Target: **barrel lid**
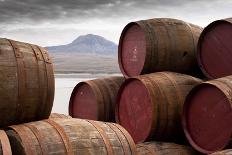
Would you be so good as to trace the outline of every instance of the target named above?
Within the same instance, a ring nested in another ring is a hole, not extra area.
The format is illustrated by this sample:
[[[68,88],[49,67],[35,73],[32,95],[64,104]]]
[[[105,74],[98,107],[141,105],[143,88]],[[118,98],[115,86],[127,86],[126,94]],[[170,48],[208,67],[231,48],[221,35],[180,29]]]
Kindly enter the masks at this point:
[[[217,20],[208,25],[203,31],[200,36],[198,43],[197,59],[201,69],[205,75],[206,76],[211,79],[218,78],[230,75],[232,74],[232,69],[231,65],[232,59],[232,46],[231,42],[232,38],[232,25],[230,21],[228,20]]]
[[[230,103],[225,94],[217,87],[211,84],[207,83],[203,83],[192,90],[187,97],[184,106],[184,110],[182,120],[184,130],[186,136],[193,147],[197,150],[203,153],[209,154],[222,149],[229,143],[231,137],[232,129],[232,124],[231,120],[232,116],[232,108]]]
[[[117,107],[116,116],[118,123],[124,127],[131,135],[135,142],[142,142],[146,140],[149,137],[152,125],[152,117],[153,119],[152,112],[153,108],[152,107],[152,103],[149,92],[148,91],[146,87],[143,83],[143,82],[138,79],[134,78],[130,78],[123,84],[119,91],[119,93],[117,103],[118,103]]]
[[[121,71],[125,77],[130,77],[140,75],[142,72],[144,67],[146,56],[146,40],[144,31],[141,26],[137,23],[136,22],[132,22],[125,26],[125,27],[121,35],[118,50],[118,58],[119,64]]]
[[[77,84],[72,93],[69,104],[69,115],[75,118],[89,119],[94,120],[98,120],[98,111],[97,100],[95,94],[90,85],[86,82],[81,82]]]

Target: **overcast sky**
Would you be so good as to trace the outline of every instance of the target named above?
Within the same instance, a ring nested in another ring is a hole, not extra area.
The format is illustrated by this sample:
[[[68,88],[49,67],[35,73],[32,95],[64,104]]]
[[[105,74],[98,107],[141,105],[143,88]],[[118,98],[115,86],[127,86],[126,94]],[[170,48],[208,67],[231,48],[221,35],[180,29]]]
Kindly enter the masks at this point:
[[[80,35],[91,34],[89,33],[100,35],[116,43],[117,43],[122,29],[128,22],[133,21],[158,17],[163,17],[178,18],[201,26],[205,26],[214,20],[225,18],[232,17],[232,0],[122,0],[124,1],[118,0],[0,0],[0,37],[4,37],[33,43],[44,46],[64,44],[69,43]]]

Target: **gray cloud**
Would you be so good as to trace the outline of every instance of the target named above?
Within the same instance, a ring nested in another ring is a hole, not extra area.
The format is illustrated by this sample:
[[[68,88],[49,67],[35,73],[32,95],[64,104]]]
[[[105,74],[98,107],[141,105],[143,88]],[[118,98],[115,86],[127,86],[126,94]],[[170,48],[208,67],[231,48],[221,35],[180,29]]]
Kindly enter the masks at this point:
[[[14,39],[19,39],[25,41],[34,41],[46,45],[54,41],[54,44],[58,44],[70,41],[77,35],[85,33],[96,33],[105,36],[114,41],[117,42],[120,32],[125,24],[131,21],[157,17],[164,17],[179,18],[203,26],[216,19],[228,17],[232,14],[232,10],[231,8],[232,4],[231,0],[182,0],[113,0],[0,0],[0,35],[6,37],[10,37]],[[57,37],[58,35],[62,37],[58,41]],[[45,35],[47,37],[43,39]]]
[[[203,3],[209,3],[207,0],[197,0],[193,1],[189,0],[174,0],[176,1],[170,0],[122,0],[124,1],[116,0],[0,0],[0,22],[43,22],[48,20],[55,21],[62,19],[70,19],[74,18],[79,19],[84,19],[89,17],[94,18],[98,18],[102,17],[106,18],[115,17],[119,17],[122,15],[131,15],[139,13],[138,10],[142,9],[146,10],[147,8],[154,9],[161,7],[167,8],[182,7],[187,4],[200,2]],[[214,0],[214,1],[209,2],[212,3],[220,0]]]

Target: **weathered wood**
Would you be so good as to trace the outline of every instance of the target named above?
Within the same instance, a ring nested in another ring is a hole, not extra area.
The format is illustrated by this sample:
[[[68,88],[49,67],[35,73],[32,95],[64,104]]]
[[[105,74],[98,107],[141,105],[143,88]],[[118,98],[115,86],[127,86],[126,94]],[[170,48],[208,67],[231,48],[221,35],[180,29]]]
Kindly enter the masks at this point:
[[[115,76],[113,77],[101,78],[82,82],[78,83],[74,89],[70,98],[69,107],[69,113],[72,117],[77,118],[89,119],[94,120],[110,122],[115,122],[115,109],[116,97],[119,89],[121,85],[124,81],[124,77],[119,76]]]
[[[47,154],[51,155],[55,154],[80,155],[132,155],[136,155],[136,148],[134,143],[127,131],[117,124],[78,119],[71,118],[69,119],[51,119],[35,122],[28,123],[14,126],[10,126],[11,130],[8,131],[8,135],[13,147],[13,154],[22,155],[30,154],[31,155],[41,155]]]
[[[26,43],[11,40],[7,39],[0,39],[0,104],[0,126],[4,126],[37,120],[41,119],[45,119],[49,117],[53,103],[54,95],[54,76],[52,64],[47,52],[44,48],[34,45]]]
[[[51,113],[49,117],[49,119],[63,118],[73,118],[71,116],[63,114],[55,113]]]
[[[144,20],[128,23],[122,32],[120,39],[118,51],[119,65],[122,72],[125,77],[131,77],[143,74],[151,73],[159,71],[170,71],[184,73],[192,75],[196,75],[201,76],[202,74],[198,65],[196,56],[197,46],[198,39],[202,31],[201,27],[176,19],[162,18],[156,18],[154,19]]]
[[[117,108],[116,110],[117,120],[131,135],[136,143],[151,139],[162,141],[183,142],[184,134],[181,124],[181,120],[182,110],[185,98],[192,88],[202,82],[202,80],[192,77],[187,75],[169,72],[159,72],[151,74],[143,75],[132,78],[127,79],[121,87],[119,91],[118,98]]]
[[[192,148],[188,146],[180,145],[172,143],[154,142],[147,142],[145,143],[141,143],[136,145],[138,155],[200,155],[202,154],[196,151]]]
[[[12,155],[12,153],[10,143],[6,133],[4,132],[6,131],[0,130],[0,155]]]

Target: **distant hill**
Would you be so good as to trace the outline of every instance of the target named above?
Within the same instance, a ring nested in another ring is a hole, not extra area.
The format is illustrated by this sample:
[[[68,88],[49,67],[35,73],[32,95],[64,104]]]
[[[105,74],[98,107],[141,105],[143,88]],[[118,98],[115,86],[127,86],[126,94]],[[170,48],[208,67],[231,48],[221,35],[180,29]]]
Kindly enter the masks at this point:
[[[65,45],[55,46],[45,47],[51,52],[55,52],[76,53],[90,54],[105,55],[116,55],[117,53],[117,45],[111,41],[108,40],[100,36],[91,34],[87,34],[89,35],[84,35],[80,36],[76,39],[70,43]]]
[[[111,41],[108,40],[100,36],[91,34],[86,35],[80,36],[69,44],[57,46],[54,46],[46,47],[53,60],[53,62],[55,66],[55,72],[58,73],[94,73],[92,74],[99,73],[119,73],[120,71],[119,70],[117,58],[117,45]]]

